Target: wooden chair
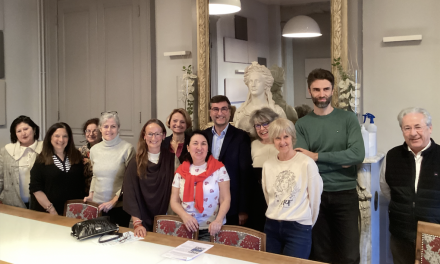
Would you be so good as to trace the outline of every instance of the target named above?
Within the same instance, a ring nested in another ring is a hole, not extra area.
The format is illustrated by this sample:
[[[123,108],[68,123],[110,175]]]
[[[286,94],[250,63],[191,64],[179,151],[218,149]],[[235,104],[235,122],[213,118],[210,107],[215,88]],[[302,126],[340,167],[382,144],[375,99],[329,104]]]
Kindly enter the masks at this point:
[[[216,243],[238,247],[244,248],[261,251],[266,251],[266,234],[249,228],[239,226],[229,225],[223,225],[219,233],[214,236],[211,236],[211,242]]]
[[[88,202],[84,203],[82,199],[76,199],[74,200],[70,200],[66,201],[64,208],[64,213],[63,215],[70,218],[73,218],[85,220],[93,219],[101,216],[103,214],[98,210],[99,204],[91,202]]]
[[[154,217],[153,232],[157,233],[162,234],[197,240],[198,238],[199,231],[195,232],[192,232],[187,229],[182,220],[179,216],[173,215],[157,215]]]
[[[418,223],[416,245],[416,257],[415,264],[425,264],[440,263],[440,224],[429,223],[427,222],[419,221]]]

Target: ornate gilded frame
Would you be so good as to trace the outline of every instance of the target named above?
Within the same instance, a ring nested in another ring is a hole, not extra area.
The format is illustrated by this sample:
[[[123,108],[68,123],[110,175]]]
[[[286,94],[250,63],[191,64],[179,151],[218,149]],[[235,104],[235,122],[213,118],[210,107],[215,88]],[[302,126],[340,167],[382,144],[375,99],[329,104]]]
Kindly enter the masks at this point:
[[[209,0],[196,0],[197,12],[197,64],[198,86],[198,112],[199,128],[205,128],[209,120],[210,81],[209,70]],[[341,58],[341,62],[344,69],[347,69],[348,60],[347,45],[347,0],[331,0],[331,19],[332,23],[331,44],[331,59],[337,58]],[[337,85],[335,85],[333,96],[332,105],[338,108],[338,99],[339,93]],[[331,68],[335,76],[335,84],[338,83],[339,76],[335,67]]]

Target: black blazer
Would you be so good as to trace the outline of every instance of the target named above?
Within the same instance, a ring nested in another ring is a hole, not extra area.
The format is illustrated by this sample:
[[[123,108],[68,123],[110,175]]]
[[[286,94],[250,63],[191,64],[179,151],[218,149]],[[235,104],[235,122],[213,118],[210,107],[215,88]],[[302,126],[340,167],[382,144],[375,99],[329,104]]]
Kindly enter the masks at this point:
[[[218,160],[224,164],[230,178],[230,183],[231,201],[230,208],[227,215],[237,215],[242,212],[247,213],[248,211],[248,192],[252,171],[252,162],[250,138],[246,132],[233,126],[230,123],[223,142]],[[212,127],[204,131],[206,137],[207,137],[210,151],[212,148],[212,142],[213,138]]]
[[[188,145],[189,145],[190,138],[188,134],[186,132],[185,134],[184,145],[180,157],[179,155],[179,160],[181,164],[183,161],[183,159],[186,153],[188,153],[187,146]],[[161,149],[166,151],[170,151],[170,146],[172,138],[173,135],[171,134],[170,136],[166,137],[163,141],[161,145]]]

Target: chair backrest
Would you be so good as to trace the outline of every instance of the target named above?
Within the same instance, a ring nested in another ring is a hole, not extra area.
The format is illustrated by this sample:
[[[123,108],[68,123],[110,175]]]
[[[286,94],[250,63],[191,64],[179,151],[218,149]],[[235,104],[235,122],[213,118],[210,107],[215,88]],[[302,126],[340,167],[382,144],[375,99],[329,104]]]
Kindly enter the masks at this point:
[[[211,236],[211,242],[216,243],[238,247],[244,248],[261,251],[266,251],[266,234],[252,229],[239,226],[229,225],[224,225],[219,232],[215,236]]]
[[[192,232],[187,229],[182,220],[179,216],[171,215],[157,215],[154,217],[153,232],[162,234],[197,240],[199,232]]]
[[[82,199],[76,199],[74,200],[70,200],[66,201],[64,209],[64,216],[71,218],[73,218],[85,220],[93,219],[101,216],[103,214],[98,210],[99,204],[91,202],[88,202],[84,203]]]
[[[416,253],[416,258],[415,263],[426,264],[440,263],[440,224],[429,223],[425,222],[419,221],[417,230]]]

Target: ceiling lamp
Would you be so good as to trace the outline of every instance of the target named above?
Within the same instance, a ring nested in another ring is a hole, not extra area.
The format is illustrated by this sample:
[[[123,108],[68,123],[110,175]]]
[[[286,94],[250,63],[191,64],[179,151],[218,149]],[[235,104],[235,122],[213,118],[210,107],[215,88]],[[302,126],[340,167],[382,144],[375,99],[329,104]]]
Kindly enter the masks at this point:
[[[209,0],[209,15],[217,15],[228,14],[237,12],[241,10],[241,5],[240,0]]]
[[[305,38],[322,36],[320,29],[316,21],[310,17],[302,15],[291,18],[291,19],[287,22],[283,29],[282,33],[283,37],[296,38]]]

